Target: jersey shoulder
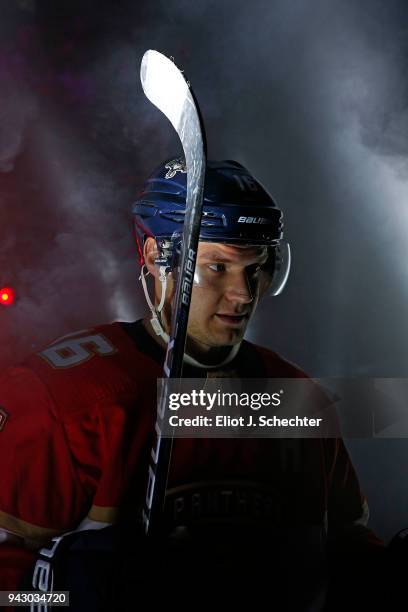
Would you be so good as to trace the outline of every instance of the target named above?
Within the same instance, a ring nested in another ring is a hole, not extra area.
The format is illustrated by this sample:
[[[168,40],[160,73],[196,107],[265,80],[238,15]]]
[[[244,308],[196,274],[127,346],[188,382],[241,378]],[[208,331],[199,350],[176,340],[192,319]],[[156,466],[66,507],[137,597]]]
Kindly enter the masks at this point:
[[[251,350],[256,352],[262,361],[267,373],[265,377],[278,378],[308,378],[308,376],[299,366],[283,357],[278,353],[268,348],[246,341]]]
[[[114,401],[123,396],[136,394],[143,377],[143,385],[150,376],[154,380],[158,375],[158,367],[154,361],[140,350],[122,328],[120,323],[116,322],[76,332],[60,337],[38,352],[31,355],[19,366],[6,370],[1,377],[10,386],[18,378],[20,386],[26,381],[25,387],[29,387],[35,378],[37,387],[41,387],[56,409],[65,413],[88,408],[93,404],[110,398]]]
[[[311,377],[301,368],[296,364],[286,359],[279,354],[267,348],[258,345],[252,344],[252,349],[256,351],[263,363],[267,378],[295,379],[304,379],[302,384],[299,380],[300,388],[296,382],[292,389],[298,393],[301,389],[304,394],[304,398],[310,408],[310,414],[316,414],[320,411],[325,414],[326,423],[330,428],[332,435],[337,431],[340,436],[340,428],[336,414],[332,409],[336,399],[330,392],[321,385],[317,379]],[[333,440],[328,442],[328,446],[332,447],[332,441],[336,441],[334,437]],[[332,448],[332,455],[334,451]]]

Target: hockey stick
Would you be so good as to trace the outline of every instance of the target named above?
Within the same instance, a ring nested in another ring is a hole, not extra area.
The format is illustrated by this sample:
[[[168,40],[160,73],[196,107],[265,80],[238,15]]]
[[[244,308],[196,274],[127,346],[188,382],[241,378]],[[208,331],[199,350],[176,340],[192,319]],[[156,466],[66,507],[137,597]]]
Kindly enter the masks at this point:
[[[155,430],[156,440],[151,452],[148,476],[148,481],[143,518],[145,532],[150,535],[155,533],[164,507],[165,495],[173,438],[162,438],[162,424],[166,415],[169,379],[181,377],[189,311],[194,275],[201,219],[206,162],[206,151],[205,134],[198,105],[188,82],[173,61],[157,51],[149,50],[143,56],[141,66],[141,81],[145,95],[171,122],[181,141],[185,158],[187,174],[187,186],[186,207],[182,239],[182,256],[173,305],[170,336],[164,366],[164,378],[159,398]]]

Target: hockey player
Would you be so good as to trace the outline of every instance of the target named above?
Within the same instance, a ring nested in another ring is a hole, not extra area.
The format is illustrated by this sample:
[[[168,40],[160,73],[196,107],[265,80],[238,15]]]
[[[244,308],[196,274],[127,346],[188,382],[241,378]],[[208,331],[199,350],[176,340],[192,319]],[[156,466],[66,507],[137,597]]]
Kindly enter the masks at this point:
[[[176,159],[161,165],[146,183],[133,209],[137,243],[142,267],[141,280],[150,312],[146,318],[132,323],[115,322],[65,336],[17,366],[7,369],[0,378],[0,455],[2,479],[0,490],[0,533],[1,589],[15,589],[24,574],[31,577],[38,549],[57,550],[61,543],[49,544],[52,537],[74,532],[65,542],[76,542],[86,532],[91,540],[111,525],[121,525],[121,541],[137,542],[140,513],[146,491],[148,459],[151,448],[155,418],[157,378],[161,376],[174,296],[187,180],[182,160]],[[382,544],[367,528],[368,508],[342,439],[269,440],[265,439],[178,439],[174,442],[162,529],[169,537],[188,532],[214,563],[213,546],[225,539],[223,546],[237,559],[242,551],[263,552],[262,542],[274,542],[274,558],[267,557],[271,568],[297,569],[297,575],[307,576],[302,588],[322,569],[322,551],[327,537],[334,543],[347,533],[343,553],[350,558],[358,550],[378,550]],[[288,277],[291,251],[282,234],[282,213],[256,179],[240,164],[229,161],[208,163],[203,213],[183,372],[183,377],[298,378],[306,374],[272,351],[244,341],[244,333],[261,297],[280,293]],[[34,584],[49,576],[54,561],[48,552],[34,571]],[[54,588],[72,588],[73,581],[64,582],[64,571],[54,562]],[[149,293],[149,274],[154,282]],[[258,548],[247,550],[257,540]],[[177,558],[185,563],[185,553]]]

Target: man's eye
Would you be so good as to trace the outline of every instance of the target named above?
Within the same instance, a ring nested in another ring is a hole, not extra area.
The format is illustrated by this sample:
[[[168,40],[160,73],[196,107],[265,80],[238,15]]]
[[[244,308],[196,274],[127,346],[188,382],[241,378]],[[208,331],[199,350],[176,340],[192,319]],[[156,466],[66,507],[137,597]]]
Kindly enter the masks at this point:
[[[221,263],[215,263],[209,265],[209,268],[215,272],[221,272],[225,271],[225,264]]]

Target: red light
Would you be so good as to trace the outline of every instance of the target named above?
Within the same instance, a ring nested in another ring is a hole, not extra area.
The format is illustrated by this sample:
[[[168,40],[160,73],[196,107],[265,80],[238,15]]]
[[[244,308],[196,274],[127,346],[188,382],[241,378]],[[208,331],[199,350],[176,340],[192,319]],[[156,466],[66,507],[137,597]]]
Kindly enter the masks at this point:
[[[9,287],[5,287],[0,289],[0,304],[2,305],[9,306],[13,304],[14,302],[15,297],[14,290]]]

